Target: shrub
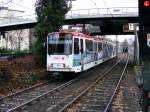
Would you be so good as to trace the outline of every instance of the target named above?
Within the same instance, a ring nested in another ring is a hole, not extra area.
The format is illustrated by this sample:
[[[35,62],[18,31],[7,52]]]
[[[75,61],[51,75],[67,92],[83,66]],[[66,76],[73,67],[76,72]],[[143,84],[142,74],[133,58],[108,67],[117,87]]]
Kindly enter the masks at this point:
[[[3,84],[6,80],[7,79],[5,74],[0,70],[0,84]]]
[[[17,82],[24,85],[24,84],[27,85],[35,84],[37,82],[38,78],[38,76],[33,72],[29,72],[27,73],[23,73],[18,76],[16,80]]]

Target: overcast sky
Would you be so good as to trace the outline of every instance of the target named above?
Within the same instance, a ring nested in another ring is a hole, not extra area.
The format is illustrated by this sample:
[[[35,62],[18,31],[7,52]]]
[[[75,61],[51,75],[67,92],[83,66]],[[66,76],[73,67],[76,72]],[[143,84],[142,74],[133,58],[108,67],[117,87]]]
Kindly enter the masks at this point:
[[[72,9],[74,10],[79,9],[97,8],[106,8],[110,7],[108,8],[115,7],[138,7],[138,0],[78,0],[74,1],[72,5],[73,5]],[[0,5],[3,6],[8,7],[12,9],[18,10],[25,11],[24,15],[31,15],[35,13],[35,4],[36,0],[0,0]]]
[[[138,2],[137,1],[139,0],[77,0],[73,2],[73,9],[79,9],[94,8],[107,8],[110,7],[108,8],[115,7],[138,7]]]

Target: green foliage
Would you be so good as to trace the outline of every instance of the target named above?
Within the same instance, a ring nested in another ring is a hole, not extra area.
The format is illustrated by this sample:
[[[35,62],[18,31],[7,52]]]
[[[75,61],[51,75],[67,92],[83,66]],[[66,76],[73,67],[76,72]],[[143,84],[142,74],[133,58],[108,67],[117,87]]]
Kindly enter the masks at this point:
[[[67,0],[37,0],[35,7],[36,6],[37,19],[38,23],[35,29],[35,34],[37,38],[37,41],[35,46],[37,50],[38,51],[42,51],[43,49],[42,50],[43,46],[43,43],[46,43],[46,39],[48,32],[54,32],[59,31],[59,30],[63,24],[63,21],[65,17],[65,14],[69,11],[70,7],[68,7]]]
[[[0,54],[4,53],[8,53],[12,51],[10,50],[6,50],[8,49],[2,48],[0,46]]]
[[[16,81],[21,84],[32,85],[30,84],[35,84],[37,82],[38,78],[38,76],[33,72],[29,72],[27,73],[23,74],[25,73],[20,74],[20,76],[18,76]]]
[[[14,51],[10,50],[6,50],[5,48],[0,48],[0,56],[24,56],[29,54],[33,54],[35,53],[29,50],[20,50],[22,51],[18,50],[12,50]]]

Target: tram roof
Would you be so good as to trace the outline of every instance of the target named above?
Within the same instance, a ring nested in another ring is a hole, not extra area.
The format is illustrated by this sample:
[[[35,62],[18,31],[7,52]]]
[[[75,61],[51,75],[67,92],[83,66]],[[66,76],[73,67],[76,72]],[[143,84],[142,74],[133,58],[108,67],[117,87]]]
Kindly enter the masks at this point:
[[[74,36],[79,36],[80,37],[87,38],[96,39],[96,37],[95,36],[91,36],[86,34],[75,32],[70,32],[64,31],[66,32],[53,32],[48,34],[70,34]]]
[[[92,36],[85,34],[77,32],[73,32],[64,31],[60,32],[52,32],[47,34],[70,34],[74,36],[77,36],[85,38],[92,39],[102,42],[104,42],[112,44],[113,43],[106,40],[103,38],[98,38],[94,36]]]

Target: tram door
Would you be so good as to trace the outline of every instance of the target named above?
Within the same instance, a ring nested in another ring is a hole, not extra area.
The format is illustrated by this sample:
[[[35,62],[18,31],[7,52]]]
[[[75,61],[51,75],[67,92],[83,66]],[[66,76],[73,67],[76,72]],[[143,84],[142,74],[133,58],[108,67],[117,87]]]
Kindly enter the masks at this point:
[[[74,38],[74,53],[73,62],[73,66],[80,66],[80,58],[81,60],[80,55],[80,50],[79,52],[80,47],[79,42],[79,38]]]
[[[84,68],[84,55],[83,57],[84,52],[83,39],[80,39],[80,48],[81,60],[81,69],[83,72]]]
[[[84,61],[83,58],[84,60],[83,56],[84,50],[83,43],[83,39],[78,38],[74,38],[74,55],[73,62],[73,66],[77,66],[80,67],[78,66],[82,67],[79,69],[83,70]]]
[[[94,43],[93,48],[94,61],[97,61],[98,56],[97,55],[97,45],[98,43],[94,41],[93,45]]]

